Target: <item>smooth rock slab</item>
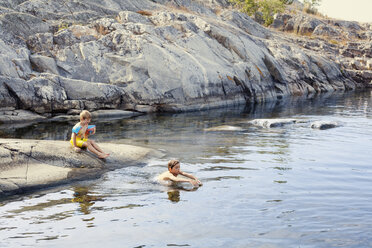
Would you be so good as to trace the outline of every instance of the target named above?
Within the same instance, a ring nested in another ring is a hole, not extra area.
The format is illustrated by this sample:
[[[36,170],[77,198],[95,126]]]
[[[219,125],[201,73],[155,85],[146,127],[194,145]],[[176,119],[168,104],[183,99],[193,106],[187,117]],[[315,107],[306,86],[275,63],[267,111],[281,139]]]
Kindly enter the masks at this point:
[[[340,125],[336,122],[328,121],[314,121],[316,122],[312,122],[310,126],[312,127],[310,128],[317,129],[323,130],[337,127]]]
[[[64,183],[68,183],[74,180],[82,180],[97,177],[109,170],[127,166],[140,165],[146,162],[150,157],[160,157],[164,154],[156,150],[135,146],[122,144],[100,143],[100,147],[106,152],[111,153],[107,159],[100,159],[88,151],[84,150],[80,153],[75,153],[68,141],[34,140],[8,139],[0,139],[0,196],[6,194],[21,193],[30,190],[43,188]]]
[[[280,127],[285,125],[294,124],[298,122],[298,120],[294,119],[254,119],[256,120],[249,121],[249,123],[255,126],[258,126],[266,128],[271,128]]]

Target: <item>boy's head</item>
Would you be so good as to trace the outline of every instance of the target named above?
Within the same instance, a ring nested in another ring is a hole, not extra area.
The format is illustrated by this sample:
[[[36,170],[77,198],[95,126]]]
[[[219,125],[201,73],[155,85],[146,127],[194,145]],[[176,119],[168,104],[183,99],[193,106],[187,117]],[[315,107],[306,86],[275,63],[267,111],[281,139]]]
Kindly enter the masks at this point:
[[[178,174],[180,169],[180,162],[177,160],[170,160],[168,163],[168,169],[171,173],[176,174]]]
[[[80,114],[80,121],[89,120],[91,119],[91,115],[89,111],[85,110],[83,110]]]

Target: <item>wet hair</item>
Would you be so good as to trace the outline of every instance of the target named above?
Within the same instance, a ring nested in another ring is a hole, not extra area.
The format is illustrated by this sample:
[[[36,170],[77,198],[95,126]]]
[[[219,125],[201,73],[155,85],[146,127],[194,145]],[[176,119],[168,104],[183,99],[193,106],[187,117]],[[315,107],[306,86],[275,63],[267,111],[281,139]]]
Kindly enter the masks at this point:
[[[80,120],[92,119],[91,118],[91,113],[89,111],[85,110],[83,110],[80,114]]]
[[[173,160],[173,159],[169,161],[168,164],[168,169],[170,170],[171,169],[178,164],[179,164],[181,163],[177,160]]]

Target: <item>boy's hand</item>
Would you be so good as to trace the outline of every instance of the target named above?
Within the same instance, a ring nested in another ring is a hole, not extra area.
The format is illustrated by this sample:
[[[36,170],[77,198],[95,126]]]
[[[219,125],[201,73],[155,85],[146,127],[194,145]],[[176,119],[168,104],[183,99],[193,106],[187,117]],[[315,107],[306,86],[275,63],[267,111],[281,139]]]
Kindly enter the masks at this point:
[[[74,147],[74,151],[77,153],[80,153],[81,152],[81,148],[77,147]]]
[[[190,181],[193,186],[198,187],[200,185],[198,181],[196,180],[192,180]]]

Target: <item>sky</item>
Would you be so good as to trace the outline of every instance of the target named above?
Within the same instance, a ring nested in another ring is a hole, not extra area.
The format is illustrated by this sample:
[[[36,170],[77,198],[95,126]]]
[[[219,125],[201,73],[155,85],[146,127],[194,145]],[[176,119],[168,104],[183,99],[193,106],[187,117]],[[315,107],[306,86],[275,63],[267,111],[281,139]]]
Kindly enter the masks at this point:
[[[372,0],[321,0],[321,4],[318,9],[321,13],[326,15],[331,18],[347,20],[351,21],[366,22],[372,22]]]

